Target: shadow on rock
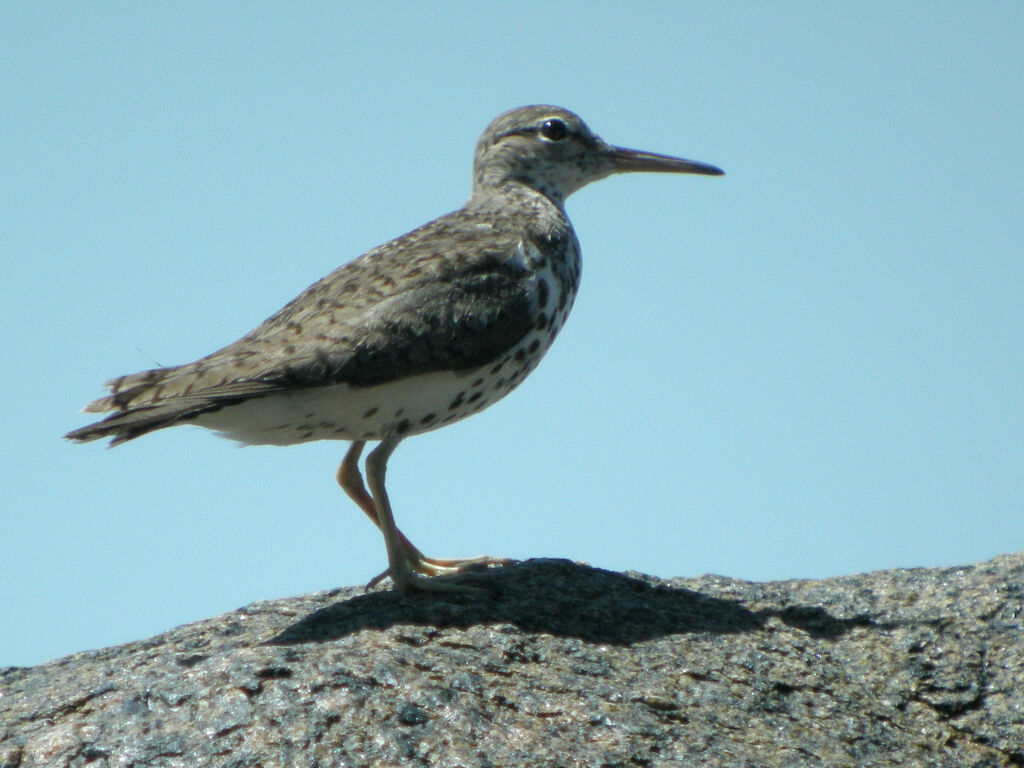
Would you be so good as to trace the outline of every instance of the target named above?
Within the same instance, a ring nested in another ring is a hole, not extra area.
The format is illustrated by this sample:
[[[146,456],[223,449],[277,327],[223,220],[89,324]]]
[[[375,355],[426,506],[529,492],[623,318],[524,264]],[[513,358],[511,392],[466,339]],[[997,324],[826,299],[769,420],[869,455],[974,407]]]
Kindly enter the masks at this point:
[[[773,611],[753,611],[733,602],[685,589],[650,583],[644,579],[561,560],[532,560],[499,568],[488,569],[461,577],[461,581],[489,591],[493,597],[454,593],[420,593],[403,595],[393,591],[369,592],[319,610],[296,622],[266,643],[277,645],[330,641],[364,629],[384,629],[397,625],[465,628],[475,625],[513,624],[523,630],[582,639],[590,642],[621,645],[677,633],[737,633],[760,629],[773,616],[814,636],[835,637],[854,627],[871,623],[867,618],[837,619],[818,607],[795,607]]]

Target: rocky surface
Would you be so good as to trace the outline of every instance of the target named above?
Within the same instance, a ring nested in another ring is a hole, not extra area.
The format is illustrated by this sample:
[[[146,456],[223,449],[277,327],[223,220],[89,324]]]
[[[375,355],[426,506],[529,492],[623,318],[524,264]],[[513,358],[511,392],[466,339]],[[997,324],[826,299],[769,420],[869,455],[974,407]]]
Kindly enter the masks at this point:
[[[400,594],[343,589],[290,599],[255,603],[223,616],[178,628],[149,640],[70,656],[44,665],[0,671],[0,767],[41,766],[220,766],[224,768],[362,766],[1024,766],[1024,555],[1008,555],[971,567],[890,571],[818,581],[751,583],[713,576],[670,580],[608,572],[562,561],[533,561],[472,575],[492,596]]]

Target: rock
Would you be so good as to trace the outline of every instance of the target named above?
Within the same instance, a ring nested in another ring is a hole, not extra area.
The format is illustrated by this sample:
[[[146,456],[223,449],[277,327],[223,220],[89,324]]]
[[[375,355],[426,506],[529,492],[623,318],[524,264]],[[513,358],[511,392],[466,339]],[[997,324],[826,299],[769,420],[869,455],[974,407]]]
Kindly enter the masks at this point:
[[[1023,766],[1024,758],[1024,555],[1008,555],[969,567],[889,571],[817,581],[753,583],[713,576],[672,580],[609,572],[564,561],[534,560],[469,576],[494,596],[416,594],[340,589],[297,598],[255,603],[223,616],[178,628],[148,640],[71,656],[33,668],[10,668],[0,672],[0,767],[217,766],[221,768],[364,766],[873,766]]]

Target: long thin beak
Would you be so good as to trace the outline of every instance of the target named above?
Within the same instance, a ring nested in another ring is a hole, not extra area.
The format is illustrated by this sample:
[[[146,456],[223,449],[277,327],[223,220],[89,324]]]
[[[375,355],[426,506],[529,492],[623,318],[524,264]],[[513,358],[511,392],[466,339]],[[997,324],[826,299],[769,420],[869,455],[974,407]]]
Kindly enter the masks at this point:
[[[611,146],[609,152],[613,173],[624,172],[652,172],[685,173],[715,176],[724,175],[724,171],[712,165],[656,153]]]

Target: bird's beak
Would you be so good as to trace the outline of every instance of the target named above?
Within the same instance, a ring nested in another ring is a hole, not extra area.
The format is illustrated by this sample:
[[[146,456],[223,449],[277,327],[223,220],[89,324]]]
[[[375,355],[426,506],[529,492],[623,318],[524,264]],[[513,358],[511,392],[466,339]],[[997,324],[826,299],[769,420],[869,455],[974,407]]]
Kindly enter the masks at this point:
[[[685,173],[718,176],[725,174],[722,170],[712,165],[665,155],[619,147],[609,146],[607,155],[610,161],[613,173],[626,172],[650,172]]]

